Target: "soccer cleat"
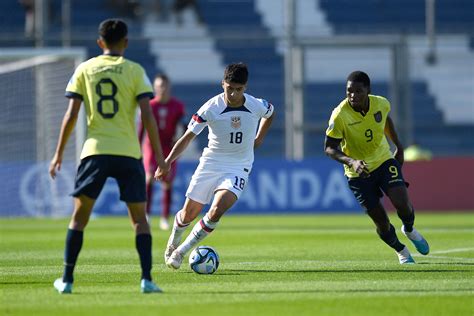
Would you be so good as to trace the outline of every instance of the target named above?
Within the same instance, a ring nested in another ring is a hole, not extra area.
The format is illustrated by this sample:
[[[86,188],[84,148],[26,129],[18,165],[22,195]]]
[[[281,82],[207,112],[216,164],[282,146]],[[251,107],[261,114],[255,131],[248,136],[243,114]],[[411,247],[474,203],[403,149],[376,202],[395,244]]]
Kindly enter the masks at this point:
[[[165,251],[164,256],[165,264],[171,256],[174,251],[175,251],[177,247],[170,243],[168,243]]]
[[[166,262],[166,265],[171,268],[175,269],[179,269],[182,263],[184,255],[182,254],[177,250],[175,250]]]
[[[149,280],[143,279],[141,281],[140,287],[141,285],[141,292],[146,294],[147,293],[159,293],[163,292],[155,283]]]
[[[170,228],[170,224],[169,226],[168,219],[166,218],[162,217],[160,218],[160,222],[159,226],[161,230],[169,230]]]
[[[63,282],[63,278],[59,278],[55,280],[54,285],[55,289],[61,294],[71,294],[72,292],[72,283],[68,282]]]
[[[399,252],[397,252],[398,257],[399,259],[399,263],[402,264],[415,264],[415,262],[410,253],[407,247],[405,247]]]
[[[423,255],[427,255],[429,252],[429,245],[427,242],[419,232],[414,228],[413,228],[412,232],[407,232],[405,231],[405,227],[404,224],[401,228],[402,233],[413,243],[419,253]]]

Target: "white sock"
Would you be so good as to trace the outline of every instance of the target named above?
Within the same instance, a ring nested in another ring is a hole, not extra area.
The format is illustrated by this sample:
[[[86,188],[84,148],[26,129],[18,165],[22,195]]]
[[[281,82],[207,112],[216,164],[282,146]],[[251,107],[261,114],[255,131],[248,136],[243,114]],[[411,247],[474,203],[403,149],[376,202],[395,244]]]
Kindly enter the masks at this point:
[[[181,254],[185,255],[189,250],[195,246],[211,233],[215,228],[217,226],[217,222],[213,222],[209,220],[208,213],[198,222],[194,226],[191,232],[186,239],[177,249]]]
[[[179,211],[175,216],[175,219],[173,223],[173,227],[169,240],[173,245],[178,245],[181,240],[182,236],[184,232],[190,224],[189,223],[185,224],[182,221],[181,216],[181,212],[183,211]]]

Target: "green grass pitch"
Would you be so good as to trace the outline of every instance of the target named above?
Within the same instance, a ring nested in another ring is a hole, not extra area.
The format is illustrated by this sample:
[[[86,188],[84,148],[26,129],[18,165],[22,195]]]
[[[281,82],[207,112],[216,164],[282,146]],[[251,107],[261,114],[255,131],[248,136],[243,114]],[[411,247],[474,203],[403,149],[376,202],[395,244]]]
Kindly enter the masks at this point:
[[[154,227],[154,260],[153,277],[165,293],[144,295],[139,292],[139,270],[138,257],[134,247],[134,236],[127,217],[92,219],[85,233],[84,243],[76,270],[73,295],[60,295],[52,287],[53,280],[62,274],[62,259],[67,219],[0,219],[0,315],[206,315],[365,315],[437,315],[473,315],[474,229],[474,215],[468,213],[458,214],[453,213],[437,214],[417,213],[417,227],[431,243],[431,253],[427,256],[417,255],[413,246],[400,232],[399,237],[415,255],[416,265],[399,266],[396,254],[378,239],[370,219],[363,215],[290,215],[268,216],[225,216],[215,231],[202,244],[215,247],[221,259],[219,270],[213,275],[199,275],[192,272],[186,263],[176,272],[165,267],[162,256],[168,235]],[[393,213],[390,217],[398,232],[401,224]]]

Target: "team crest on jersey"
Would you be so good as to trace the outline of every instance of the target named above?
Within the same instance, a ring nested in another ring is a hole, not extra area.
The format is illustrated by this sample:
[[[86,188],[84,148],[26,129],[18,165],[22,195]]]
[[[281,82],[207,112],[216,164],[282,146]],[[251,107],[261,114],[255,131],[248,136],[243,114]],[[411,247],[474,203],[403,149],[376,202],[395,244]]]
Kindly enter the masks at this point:
[[[374,114],[374,118],[377,123],[380,123],[382,120],[382,115],[381,111],[379,111]]]
[[[238,116],[235,116],[231,117],[231,127],[235,129],[237,129],[241,127],[241,118]]]

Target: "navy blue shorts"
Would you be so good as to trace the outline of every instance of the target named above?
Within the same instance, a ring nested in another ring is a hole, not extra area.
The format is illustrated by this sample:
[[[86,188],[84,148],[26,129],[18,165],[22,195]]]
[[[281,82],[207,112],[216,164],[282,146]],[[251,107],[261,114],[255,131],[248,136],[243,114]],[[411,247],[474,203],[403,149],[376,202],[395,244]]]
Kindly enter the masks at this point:
[[[369,177],[365,178],[358,177],[348,179],[349,186],[360,205],[368,210],[369,210],[377,206],[385,191],[385,194],[389,188],[400,186],[408,186],[403,177],[400,164],[394,159],[389,159],[375,170],[371,172]]]
[[[75,181],[75,187],[71,195],[77,197],[83,194],[92,199],[97,199],[108,177],[115,178],[118,184],[120,192],[120,200],[130,203],[146,202],[146,194],[145,173],[142,160],[124,156],[104,155],[93,155],[82,159],[78,168]]]

